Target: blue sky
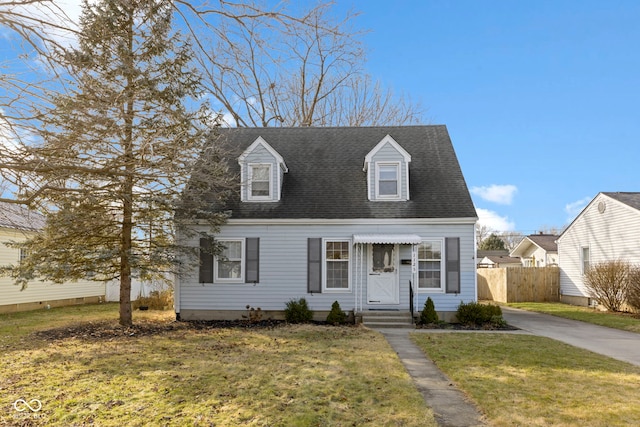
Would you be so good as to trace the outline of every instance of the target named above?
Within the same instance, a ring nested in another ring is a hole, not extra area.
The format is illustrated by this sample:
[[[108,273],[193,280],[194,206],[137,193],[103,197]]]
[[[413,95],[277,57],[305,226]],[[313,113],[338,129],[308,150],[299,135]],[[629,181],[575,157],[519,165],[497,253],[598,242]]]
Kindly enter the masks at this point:
[[[544,0],[394,0],[336,0],[335,11],[339,14],[352,10],[362,13],[355,19],[355,27],[370,31],[363,37],[368,50],[367,71],[387,87],[409,96],[426,110],[427,123],[447,125],[482,223],[497,231],[517,231],[528,235],[549,227],[560,228],[572,221],[582,208],[600,191],[639,191],[640,140],[640,1]],[[80,12],[79,0],[59,0],[71,17]],[[7,55],[11,41],[0,33],[0,54]]]
[[[497,230],[507,229],[529,234],[544,228],[565,226],[599,191],[640,191],[640,3],[636,1],[557,1],[424,0],[368,1],[338,0],[339,10],[360,10],[356,25],[371,30],[364,38],[370,52],[366,69],[386,85],[422,103],[430,124],[446,124],[482,222]]]

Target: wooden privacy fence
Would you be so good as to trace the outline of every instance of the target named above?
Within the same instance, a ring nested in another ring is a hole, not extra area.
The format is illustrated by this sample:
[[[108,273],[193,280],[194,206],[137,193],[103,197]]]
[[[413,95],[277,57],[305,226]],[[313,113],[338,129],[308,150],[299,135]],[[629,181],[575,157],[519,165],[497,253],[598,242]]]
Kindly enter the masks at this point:
[[[560,300],[560,276],[558,267],[512,267],[508,268],[485,268],[477,270],[478,300],[490,300],[507,303],[518,302],[556,302]]]

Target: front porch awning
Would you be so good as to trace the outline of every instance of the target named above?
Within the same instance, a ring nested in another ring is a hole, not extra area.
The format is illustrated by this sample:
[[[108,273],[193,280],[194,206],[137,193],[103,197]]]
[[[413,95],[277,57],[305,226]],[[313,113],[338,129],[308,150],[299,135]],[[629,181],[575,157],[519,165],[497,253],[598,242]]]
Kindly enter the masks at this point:
[[[354,244],[417,244],[421,243],[422,239],[420,236],[413,234],[353,234],[353,240]]]

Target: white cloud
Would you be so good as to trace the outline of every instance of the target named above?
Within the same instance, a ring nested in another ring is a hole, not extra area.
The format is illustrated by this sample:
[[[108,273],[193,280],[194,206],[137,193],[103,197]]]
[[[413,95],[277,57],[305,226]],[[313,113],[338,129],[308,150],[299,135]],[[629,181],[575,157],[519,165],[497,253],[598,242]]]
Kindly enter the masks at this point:
[[[591,200],[591,197],[585,197],[581,199],[570,203],[565,205],[565,211],[568,215],[567,219],[569,222],[574,220],[577,215],[582,211]]]
[[[479,218],[478,222],[483,225],[494,231],[502,232],[507,231],[511,231],[515,230],[515,223],[505,216],[501,216],[497,213],[486,209],[476,208],[477,213]]]
[[[513,185],[498,185],[494,184],[490,186],[472,187],[469,191],[487,201],[493,202],[498,204],[509,205],[511,204],[514,196],[517,192],[517,187]]]

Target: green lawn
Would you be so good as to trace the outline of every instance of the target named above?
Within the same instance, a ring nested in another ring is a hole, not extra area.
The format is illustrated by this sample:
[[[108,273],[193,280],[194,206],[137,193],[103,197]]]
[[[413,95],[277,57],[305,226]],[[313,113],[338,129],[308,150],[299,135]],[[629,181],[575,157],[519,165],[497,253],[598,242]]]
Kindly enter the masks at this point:
[[[603,427],[640,425],[640,368],[542,337],[527,335],[492,333],[413,333],[412,338],[449,377],[479,405],[493,426],[578,426]]]
[[[127,330],[117,327],[117,304],[104,304],[0,315],[0,425],[193,426],[215,425],[220,426],[434,426],[434,419],[396,355],[381,334],[364,328],[301,325],[258,329],[228,329],[196,328],[184,322],[173,322],[173,312],[134,312],[135,329]],[[640,368],[541,337],[500,333],[420,333],[411,334],[417,343],[456,384],[476,402],[493,426],[615,426],[640,425]],[[42,410],[36,413],[15,411],[13,404],[18,399],[42,401]]]
[[[583,321],[603,326],[639,333],[640,333],[640,316],[627,313],[616,313],[600,311],[591,308],[559,303],[511,303],[506,306],[532,311],[540,312],[570,319]]]
[[[134,319],[139,329],[123,330],[117,326],[117,304],[103,304],[6,315],[0,315],[0,425],[195,426],[425,426],[435,425],[433,416],[394,352],[380,334],[363,328],[302,325],[260,329],[200,329],[174,322],[172,312],[135,312]],[[36,413],[15,411],[13,404],[17,399],[42,401],[42,410]]]

